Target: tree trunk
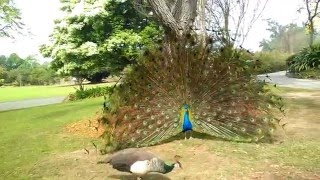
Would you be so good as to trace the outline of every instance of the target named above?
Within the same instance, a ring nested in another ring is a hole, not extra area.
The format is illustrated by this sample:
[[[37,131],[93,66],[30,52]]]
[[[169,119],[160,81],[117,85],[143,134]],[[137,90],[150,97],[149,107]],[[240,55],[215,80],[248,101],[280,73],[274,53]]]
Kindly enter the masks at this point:
[[[189,30],[190,25],[193,25],[195,18],[197,14],[197,2],[198,0],[163,0],[148,0],[149,5],[150,3],[151,8],[160,21],[161,21],[165,28],[168,33],[170,32],[171,36],[173,36],[177,38],[179,38]]]
[[[310,27],[309,42],[309,43],[310,48],[313,44],[314,38],[315,29],[314,31],[314,25],[313,21],[310,21]]]

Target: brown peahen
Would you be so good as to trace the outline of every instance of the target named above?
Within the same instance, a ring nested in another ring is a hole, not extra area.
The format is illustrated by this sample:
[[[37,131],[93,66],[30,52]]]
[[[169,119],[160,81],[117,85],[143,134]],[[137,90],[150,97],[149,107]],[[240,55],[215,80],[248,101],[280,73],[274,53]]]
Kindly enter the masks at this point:
[[[174,156],[175,162],[170,164],[166,164],[165,162],[155,155],[147,151],[141,149],[135,148],[128,148],[130,149],[125,149],[117,152],[109,156],[104,160],[103,161],[99,161],[98,164],[108,164],[112,165],[113,168],[119,171],[133,173],[131,174],[139,175],[137,179],[141,179],[141,177],[150,172],[156,172],[164,174],[166,174],[172,171],[173,169],[178,168],[182,168],[180,161],[179,163],[180,156],[176,155]]]
[[[275,117],[275,110],[281,109],[280,98],[264,88],[265,82],[257,81],[256,76],[257,63],[243,60],[241,54],[245,51],[228,48],[215,48],[215,42],[208,37],[205,43],[198,42],[192,35],[187,35],[187,40],[177,40],[163,46],[157,46],[150,50],[146,50],[141,59],[127,70],[122,82],[114,91],[110,103],[117,107],[107,115],[112,127],[113,136],[118,144],[118,148],[147,146],[156,144],[182,132],[194,131],[229,140],[247,142],[267,141],[272,139],[272,134],[280,120]]]

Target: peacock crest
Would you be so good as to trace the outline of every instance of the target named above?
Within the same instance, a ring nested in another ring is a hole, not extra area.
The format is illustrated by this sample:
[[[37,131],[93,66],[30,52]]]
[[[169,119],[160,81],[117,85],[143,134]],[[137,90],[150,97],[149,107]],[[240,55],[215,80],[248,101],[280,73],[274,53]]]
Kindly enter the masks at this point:
[[[276,111],[280,106],[280,98],[264,88],[265,83],[257,81],[255,71],[258,65],[243,60],[237,51],[230,48],[219,49],[215,47],[214,41],[208,37],[206,43],[200,43],[193,38],[189,38],[185,40],[181,40],[153,48],[145,51],[138,63],[129,67],[120,85],[116,87],[111,98],[111,104],[116,105],[116,109],[110,113],[113,120],[113,135],[120,147],[143,146],[153,145],[178,134],[187,128],[202,133],[232,141],[255,142],[263,140],[270,140],[279,120],[275,117]]]

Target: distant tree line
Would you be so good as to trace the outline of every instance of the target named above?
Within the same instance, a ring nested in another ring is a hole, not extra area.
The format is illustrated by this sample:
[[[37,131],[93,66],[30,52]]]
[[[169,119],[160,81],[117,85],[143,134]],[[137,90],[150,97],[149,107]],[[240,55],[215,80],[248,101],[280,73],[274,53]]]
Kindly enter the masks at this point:
[[[263,39],[260,43],[260,47],[262,47],[262,51],[275,51],[287,53],[296,53],[303,49],[304,48],[309,46],[309,42],[308,33],[306,29],[303,25],[294,24],[282,25],[275,21],[269,19],[268,24],[269,26],[267,30],[270,32],[270,37],[267,39]],[[319,36],[316,35],[318,34],[314,34],[313,37],[314,40],[317,44],[319,41]]]
[[[21,86],[30,85],[47,85],[56,83],[59,80],[54,70],[50,69],[48,63],[40,64],[34,57],[30,56],[24,59],[18,56],[17,54],[13,53],[7,57],[3,55],[0,58],[0,86],[7,85]]]

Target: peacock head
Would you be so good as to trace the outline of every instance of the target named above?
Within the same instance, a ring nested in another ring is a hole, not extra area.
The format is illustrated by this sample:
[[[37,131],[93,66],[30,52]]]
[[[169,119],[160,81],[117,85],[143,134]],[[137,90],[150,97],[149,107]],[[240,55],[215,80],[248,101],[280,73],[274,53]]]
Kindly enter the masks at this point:
[[[185,103],[184,102],[183,108],[186,110],[188,110],[189,106]]]

